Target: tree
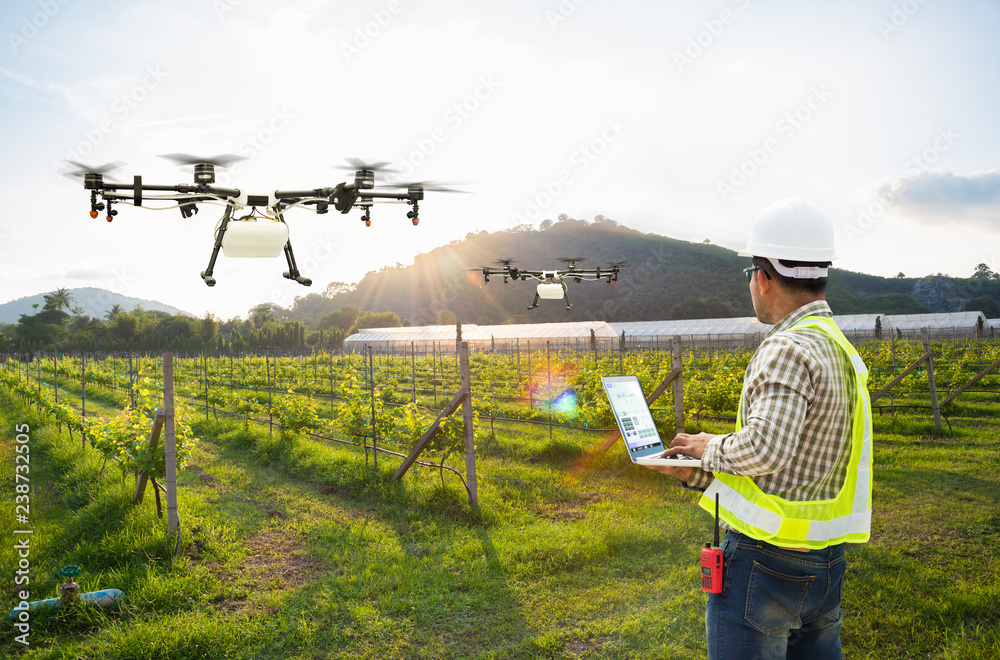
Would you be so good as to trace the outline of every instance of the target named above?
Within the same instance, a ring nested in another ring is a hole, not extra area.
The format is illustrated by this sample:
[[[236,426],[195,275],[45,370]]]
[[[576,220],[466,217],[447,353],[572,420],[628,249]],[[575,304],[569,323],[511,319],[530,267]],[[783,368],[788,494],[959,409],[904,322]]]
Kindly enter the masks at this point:
[[[327,298],[332,298],[336,295],[349,292],[356,287],[356,284],[350,284],[340,281],[333,281],[328,284],[323,294],[322,295]]]
[[[436,321],[438,325],[452,325],[458,322],[457,315],[452,310],[439,310]]]
[[[347,331],[354,323],[362,311],[353,305],[346,305],[340,309],[329,312],[322,317],[317,328],[324,330],[331,328],[337,328],[343,331]]]
[[[977,265],[975,272],[971,275],[973,279],[1000,279],[1000,275],[996,273],[985,263],[981,263]]]
[[[254,326],[259,329],[267,322],[275,320],[275,314],[270,304],[261,304],[251,310],[250,316]]]
[[[540,222],[539,226],[539,230],[544,230],[548,229],[553,225],[553,221],[550,219],[545,219]]]
[[[218,322],[210,313],[206,312],[206,315],[198,321],[198,335],[206,345],[215,337],[218,327]]]
[[[45,309],[52,309],[60,311],[64,308],[71,309],[72,297],[68,290],[64,288],[60,288],[49,294],[43,296],[45,303]]]
[[[360,315],[352,326],[347,334],[354,334],[361,329],[368,328],[401,327],[401,322],[397,314],[393,312],[365,312]]]
[[[997,300],[988,295],[983,294],[972,299],[966,304],[966,311],[980,311],[988,318],[1000,318],[1000,305]]]
[[[118,304],[114,304],[110,310],[105,314],[105,319],[110,320],[114,319],[117,315],[123,312],[125,310]]]

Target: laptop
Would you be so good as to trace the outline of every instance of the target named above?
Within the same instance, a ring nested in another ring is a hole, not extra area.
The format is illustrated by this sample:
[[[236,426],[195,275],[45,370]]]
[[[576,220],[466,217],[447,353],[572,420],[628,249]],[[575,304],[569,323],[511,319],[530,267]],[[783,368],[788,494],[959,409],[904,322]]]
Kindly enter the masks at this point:
[[[656,465],[682,467],[700,467],[700,459],[683,455],[661,458],[660,454],[666,449],[661,440],[645,397],[637,377],[632,376],[602,377],[602,383],[631,459],[635,463],[641,465]]]

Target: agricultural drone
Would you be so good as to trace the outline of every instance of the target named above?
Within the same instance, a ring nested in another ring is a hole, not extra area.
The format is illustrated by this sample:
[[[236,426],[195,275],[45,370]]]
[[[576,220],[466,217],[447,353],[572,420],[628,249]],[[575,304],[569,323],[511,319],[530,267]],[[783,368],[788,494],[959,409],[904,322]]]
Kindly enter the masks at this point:
[[[282,276],[309,287],[313,281],[299,274],[283,213],[293,208],[312,206],[317,214],[326,214],[331,207],[346,215],[353,207],[362,209],[361,219],[367,227],[371,225],[370,210],[375,203],[404,203],[412,207],[406,215],[415,227],[419,222],[419,205],[426,191],[461,192],[432,182],[388,183],[378,187],[402,189],[394,191],[375,191],[375,172],[391,173],[387,162],[367,163],[357,159],[346,159],[351,166],[339,168],[355,171],[353,182],[341,182],[332,187],[253,194],[243,190],[215,186],[215,171],[243,158],[238,156],[226,155],[207,158],[178,153],[162,156],[184,166],[194,165],[194,184],[163,185],[143,183],[141,176],[135,175],[132,183],[116,183],[105,181],[105,174],[120,167],[121,163],[110,163],[96,168],[67,160],[76,169],[65,173],[70,176],[82,176],[84,188],[90,191],[92,219],[104,210],[109,223],[119,213],[114,204],[127,204],[139,207],[150,201],[176,202],[176,206],[144,208],[178,208],[185,219],[199,212],[198,203],[223,204],[225,210],[214,231],[214,244],[208,266],[200,275],[209,287],[217,283],[212,273],[221,248],[226,257],[276,257],[283,249],[288,268]],[[236,212],[248,208],[252,210],[247,215],[235,217]]]
[[[553,270],[533,270],[514,267],[512,258],[498,261],[499,266],[485,266],[470,270],[482,272],[484,283],[489,283],[491,276],[502,276],[504,285],[510,280],[525,280],[529,278],[539,280],[532,304],[526,309],[530,310],[537,307],[540,299],[564,299],[567,310],[571,309],[565,278],[570,278],[576,282],[606,279],[608,285],[618,282],[618,275],[625,262],[613,263],[604,268],[577,268],[577,262],[583,258],[565,258],[559,260],[566,264],[566,268]]]

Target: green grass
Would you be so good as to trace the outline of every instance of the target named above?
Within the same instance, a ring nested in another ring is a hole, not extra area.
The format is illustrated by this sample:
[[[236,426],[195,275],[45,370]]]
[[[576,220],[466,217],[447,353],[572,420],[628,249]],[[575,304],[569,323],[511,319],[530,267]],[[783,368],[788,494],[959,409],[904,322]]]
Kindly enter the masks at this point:
[[[17,658],[704,658],[703,594],[698,587],[697,553],[711,534],[711,521],[696,505],[694,497],[658,475],[631,465],[618,446],[596,459],[588,453],[602,437],[558,428],[504,422],[477,432],[480,510],[471,510],[461,481],[449,472],[415,466],[399,483],[390,478],[400,459],[382,455],[376,472],[362,451],[303,436],[287,441],[255,425],[199,419],[194,427],[201,440],[187,468],[178,472],[181,552],[174,558],[163,520],[157,518],[151,488],[141,507],[131,507],[132,482],[109,468],[99,480],[100,460],[0,391],[0,544],[12,548],[14,423],[31,424],[32,600],[57,596],[59,566],[76,563],[86,570],[78,579],[84,590],[119,587],[129,600],[116,611],[69,609],[32,617],[29,647],[11,641],[14,633],[6,624],[0,650]],[[849,549],[843,640],[849,658],[1000,658],[1000,471],[997,396],[976,395],[948,412],[954,435],[938,435],[927,417],[876,417],[876,483],[872,541]],[[15,557],[0,553],[4,606],[13,608]],[[463,471],[460,456],[447,463]]]

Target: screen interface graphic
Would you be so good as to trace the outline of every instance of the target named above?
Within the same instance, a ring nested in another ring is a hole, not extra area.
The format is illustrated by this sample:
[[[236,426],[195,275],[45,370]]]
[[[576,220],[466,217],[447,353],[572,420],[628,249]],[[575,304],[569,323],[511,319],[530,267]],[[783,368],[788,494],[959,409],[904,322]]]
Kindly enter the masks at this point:
[[[626,382],[606,383],[605,387],[620,427],[623,437],[630,452],[635,452],[660,444],[654,421],[645,400],[645,397],[637,381]]]

